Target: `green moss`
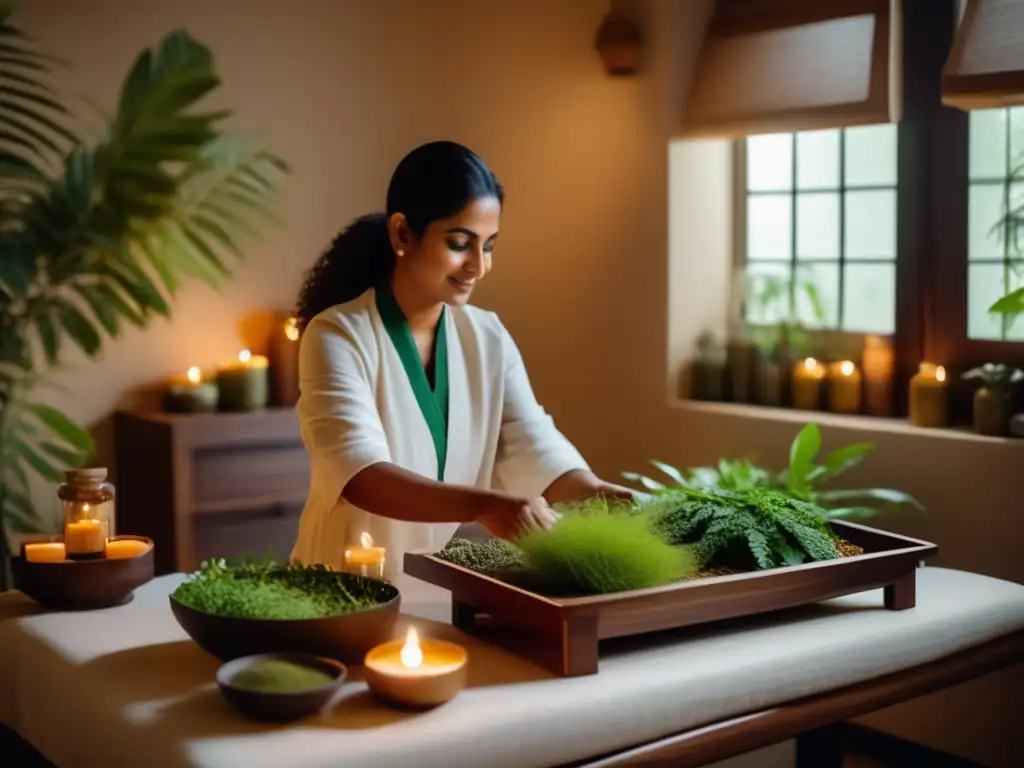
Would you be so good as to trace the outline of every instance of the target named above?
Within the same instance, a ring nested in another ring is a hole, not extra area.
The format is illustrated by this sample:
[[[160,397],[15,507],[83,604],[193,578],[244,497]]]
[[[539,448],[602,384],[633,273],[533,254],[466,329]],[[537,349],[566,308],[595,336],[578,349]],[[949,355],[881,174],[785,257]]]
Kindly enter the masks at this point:
[[[204,562],[200,570],[192,574],[172,593],[172,597],[183,604],[204,612],[226,616],[257,619],[298,619],[321,618],[370,608],[380,603],[373,593],[373,582],[346,574],[333,572],[321,566],[279,566],[271,562],[228,565],[223,559]]]
[[[691,545],[703,567],[724,566],[741,570],[764,569],[837,558],[837,538],[828,524],[823,511],[811,504],[797,500],[777,491],[756,488],[742,491],[718,489],[683,489],[657,498],[641,508],[643,515],[652,519],[654,530],[671,545]]]
[[[336,679],[321,669],[280,659],[265,659],[242,670],[231,679],[231,685],[240,689],[272,693],[294,693],[306,691],[327,685]]]
[[[695,574],[698,562],[689,549],[670,546],[652,530],[650,517],[643,515],[625,514],[631,507],[594,500],[560,507],[563,518],[550,530],[530,532],[515,541],[522,553],[525,572],[550,594],[601,594],[659,586]]]

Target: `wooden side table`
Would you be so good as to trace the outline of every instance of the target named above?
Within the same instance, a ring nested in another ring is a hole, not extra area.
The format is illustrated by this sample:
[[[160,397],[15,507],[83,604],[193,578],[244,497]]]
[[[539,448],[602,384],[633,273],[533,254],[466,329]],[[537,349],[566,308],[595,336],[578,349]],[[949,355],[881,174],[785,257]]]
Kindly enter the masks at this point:
[[[289,557],[309,485],[309,463],[293,408],[241,413],[178,414],[119,412],[116,416],[117,489],[116,525],[118,531],[151,537],[155,544],[157,574],[195,570],[203,560],[214,557],[263,556],[270,554],[282,561]]]

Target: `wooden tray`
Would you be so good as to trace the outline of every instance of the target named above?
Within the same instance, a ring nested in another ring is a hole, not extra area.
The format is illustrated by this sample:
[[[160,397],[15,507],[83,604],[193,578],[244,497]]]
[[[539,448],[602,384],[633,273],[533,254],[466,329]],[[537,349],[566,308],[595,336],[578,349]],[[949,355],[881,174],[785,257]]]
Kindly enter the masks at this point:
[[[841,538],[866,550],[864,554],[834,560],[732,575],[701,578],[649,589],[573,598],[545,597],[439,559],[424,551],[405,553],[404,572],[452,592],[452,623],[465,631],[477,633],[484,627],[477,620],[483,614],[526,634],[542,664],[560,676],[578,676],[598,673],[598,641],[741,617],[809,604],[845,595],[884,587],[884,608],[901,611],[915,606],[916,570],[920,562],[939,551],[934,544],[843,521],[831,521],[832,528]]]

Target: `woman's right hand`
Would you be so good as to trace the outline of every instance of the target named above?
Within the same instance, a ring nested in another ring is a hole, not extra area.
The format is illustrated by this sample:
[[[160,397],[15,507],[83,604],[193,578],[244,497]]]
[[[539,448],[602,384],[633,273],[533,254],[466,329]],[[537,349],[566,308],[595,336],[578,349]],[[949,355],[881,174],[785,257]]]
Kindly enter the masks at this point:
[[[486,511],[475,520],[485,527],[492,535],[505,540],[512,540],[530,531],[550,529],[558,519],[543,497],[525,498],[509,496],[488,500]]]

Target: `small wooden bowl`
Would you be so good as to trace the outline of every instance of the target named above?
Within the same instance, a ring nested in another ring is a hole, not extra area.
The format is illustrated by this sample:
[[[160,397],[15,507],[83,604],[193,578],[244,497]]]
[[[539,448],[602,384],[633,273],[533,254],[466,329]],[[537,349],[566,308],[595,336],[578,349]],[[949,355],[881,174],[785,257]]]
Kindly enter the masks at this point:
[[[239,657],[259,654],[294,653],[331,658],[345,664],[360,664],[368,650],[391,637],[399,612],[401,599],[399,590],[389,583],[348,573],[324,571],[318,578],[339,580],[351,590],[365,591],[376,596],[380,602],[372,608],[320,618],[296,619],[259,619],[228,616],[204,612],[176,600],[173,593],[169,598],[172,611],[180,626],[204,650],[225,663]]]
[[[266,722],[282,722],[299,719],[317,713],[333,703],[347,677],[347,668],[342,664],[330,659],[303,654],[260,654],[237,658],[221,666],[217,673],[218,687],[224,699],[240,714],[253,719]],[[232,682],[239,673],[257,664],[269,660],[280,660],[318,669],[332,676],[332,680],[324,685],[302,691],[282,693],[253,690],[234,686]]]
[[[111,541],[132,540],[144,542],[149,546],[139,555],[127,558],[88,560],[68,560],[49,562],[29,562],[25,556],[25,547],[32,544],[62,541],[60,537],[23,542],[19,556],[12,556],[10,563],[15,587],[46,608],[57,610],[88,610],[118,606],[131,601],[135,589],[154,578],[154,555],[153,542],[150,538],[128,535],[111,537]]]

